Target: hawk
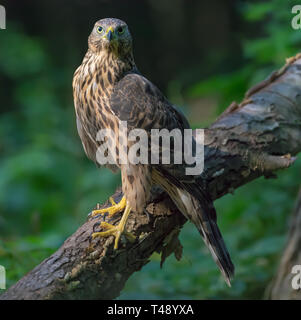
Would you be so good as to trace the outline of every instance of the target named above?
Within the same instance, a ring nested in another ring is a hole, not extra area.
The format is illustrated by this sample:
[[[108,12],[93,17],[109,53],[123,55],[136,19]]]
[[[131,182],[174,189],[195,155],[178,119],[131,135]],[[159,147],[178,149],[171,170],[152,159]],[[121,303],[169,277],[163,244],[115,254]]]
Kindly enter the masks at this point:
[[[144,129],[149,135],[152,129],[165,129],[169,130],[178,129],[182,131],[190,128],[187,119],[167,99],[154,84],[145,78],[138,70],[135,64],[132,47],[132,38],[127,24],[119,19],[107,18],[96,22],[88,39],[88,50],[81,64],[74,73],[73,84],[73,92],[76,115],[77,127],[86,155],[97,164],[97,150],[102,144],[97,135],[99,130],[110,129],[113,133],[118,131],[120,121],[126,121],[128,130],[137,129]],[[121,169],[123,198],[118,204],[111,198],[111,207],[104,209],[91,211],[93,216],[106,213],[111,216],[118,212],[124,212],[119,224],[115,226],[103,221],[100,225],[105,231],[92,233],[92,238],[99,237],[115,236],[114,248],[117,249],[120,237],[123,232],[131,241],[136,238],[125,230],[127,219],[132,210],[138,213],[142,213],[149,197],[152,185],[157,185],[166,191],[177,207],[188,220],[192,221],[197,228],[226,281],[230,286],[230,280],[234,274],[234,267],[224,241],[217,225],[217,216],[212,200],[200,182],[200,175],[185,175],[186,164],[143,164],[121,163],[120,158],[121,151],[126,150],[134,143],[117,134],[107,138],[110,146],[118,146],[116,161],[105,165],[114,171]],[[113,147],[106,151],[111,154]]]

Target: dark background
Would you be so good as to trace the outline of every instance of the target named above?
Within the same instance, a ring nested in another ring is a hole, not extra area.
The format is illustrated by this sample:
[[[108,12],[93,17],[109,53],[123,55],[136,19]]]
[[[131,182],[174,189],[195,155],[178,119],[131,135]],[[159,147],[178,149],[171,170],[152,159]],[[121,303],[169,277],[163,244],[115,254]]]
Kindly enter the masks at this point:
[[[239,101],[250,86],[264,79],[275,69],[280,68],[288,57],[300,51],[301,31],[291,29],[291,8],[297,1],[170,0],[28,1],[0,1],[6,7],[7,29],[0,31],[0,264],[6,267],[8,286],[13,283],[59,247],[66,237],[76,230],[96,203],[104,201],[120,183],[120,177],[104,169],[100,171],[86,158],[76,131],[71,85],[73,73],[81,61],[87,49],[87,38],[95,22],[103,17],[116,17],[126,21],[134,38],[134,53],[137,66],[144,75],[158,86],[171,101],[180,106],[194,127],[206,127],[234,100]],[[274,181],[260,179],[249,184],[215,202],[219,216],[219,223],[236,266],[237,272],[231,289],[227,288],[194,227],[188,223],[180,234],[184,248],[184,257],[179,263],[171,256],[160,271],[158,255],[153,255],[152,260],[141,272],[135,274],[128,282],[120,298],[155,298],[192,299],[211,298],[222,299],[233,298],[238,299],[263,298],[265,290],[274,275],[285,240],[287,226],[299,185],[301,164],[299,160],[293,168],[279,174],[279,179]]]

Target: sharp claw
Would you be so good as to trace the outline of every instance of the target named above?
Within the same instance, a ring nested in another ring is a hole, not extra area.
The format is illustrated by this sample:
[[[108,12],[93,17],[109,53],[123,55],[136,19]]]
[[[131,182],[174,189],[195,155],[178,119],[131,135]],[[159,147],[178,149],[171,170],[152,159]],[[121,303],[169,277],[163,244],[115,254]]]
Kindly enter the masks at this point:
[[[90,219],[93,219],[98,218],[102,215],[100,214],[93,216],[93,211],[91,211],[88,215],[87,217]]]
[[[96,218],[101,217],[101,222],[96,222],[93,226],[93,232],[89,241],[91,241],[97,237],[102,237],[115,236],[114,249],[118,249],[118,244],[122,234],[124,234],[128,240],[132,242],[137,238],[129,233],[125,232],[125,226],[129,215],[131,211],[130,207],[127,203],[126,199],[123,197],[121,201],[117,205],[114,199],[111,198],[109,199],[112,204],[112,207],[97,210],[93,210],[89,215],[89,217]],[[117,213],[125,210],[119,223],[116,227],[113,223],[109,223],[106,221],[109,217],[109,222],[116,220],[112,217]],[[96,228],[100,228],[102,230],[106,231],[96,232]]]
[[[93,226],[93,233],[97,231],[95,229],[101,225],[101,223],[100,222],[96,222]]]
[[[98,202],[96,205],[96,208],[90,212],[88,213],[87,218],[91,218],[92,216],[93,211],[95,210],[99,210],[100,209],[100,205]]]
[[[107,213],[106,211],[103,215],[103,221],[107,220],[106,219],[109,215],[108,211]]]
[[[106,218],[110,215],[109,214],[108,212],[103,213],[105,214],[100,214],[102,213],[93,216],[93,214],[92,216],[93,211],[89,213],[88,216],[89,219],[96,219],[101,218],[103,222],[104,220],[105,222]]]
[[[102,216],[103,215],[99,214],[91,217],[93,218],[91,219],[95,219],[102,218]]]

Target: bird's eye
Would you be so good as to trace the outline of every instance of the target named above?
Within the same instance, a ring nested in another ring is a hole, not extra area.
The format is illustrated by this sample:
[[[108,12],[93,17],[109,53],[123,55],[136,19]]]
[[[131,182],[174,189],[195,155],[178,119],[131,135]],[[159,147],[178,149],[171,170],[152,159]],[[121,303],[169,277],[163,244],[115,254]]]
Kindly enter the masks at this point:
[[[123,34],[125,30],[125,29],[126,28],[121,26],[117,28],[117,31],[119,35]]]
[[[97,32],[101,34],[103,31],[103,27],[99,26],[97,28]]]

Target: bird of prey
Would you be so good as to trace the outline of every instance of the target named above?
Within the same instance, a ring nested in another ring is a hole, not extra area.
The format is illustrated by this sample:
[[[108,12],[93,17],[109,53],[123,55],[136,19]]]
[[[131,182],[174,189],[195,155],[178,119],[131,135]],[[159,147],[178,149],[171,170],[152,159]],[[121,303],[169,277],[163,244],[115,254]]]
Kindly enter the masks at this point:
[[[111,18],[105,18],[96,22],[88,39],[88,50],[81,64],[74,73],[73,84],[73,91],[78,133],[81,139],[86,155],[97,164],[97,150],[102,143],[97,137],[98,130],[111,129],[113,133],[118,131],[120,121],[126,121],[128,129],[143,129],[149,134],[152,129],[178,129],[182,131],[189,128],[188,121],[177,108],[173,106],[154,84],[145,78],[138,70],[135,64],[132,47],[132,38],[127,24],[119,19]],[[108,138],[111,145],[117,145],[117,152],[116,163],[106,165],[114,171],[121,169],[123,198],[118,204],[111,198],[111,207],[104,209],[91,211],[93,216],[106,213],[111,216],[118,212],[124,212],[119,224],[115,226],[103,221],[100,225],[104,231],[92,233],[92,238],[99,237],[115,236],[114,248],[117,249],[119,240],[122,232],[130,239],[136,238],[125,230],[127,219],[132,210],[138,213],[142,213],[149,197],[152,185],[157,185],[166,191],[177,207],[188,220],[192,221],[197,228],[226,281],[230,286],[230,280],[234,274],[234,267],[223,239],[218,227],[216,213],[211,199],[199,180],[199,176],[185,175],[185,164],[143,164],[121,163],[119,159],[120,151],[130,147],[131,142],[117,135]],[[112,140],[117,136],[119,140],[114,144]]]

